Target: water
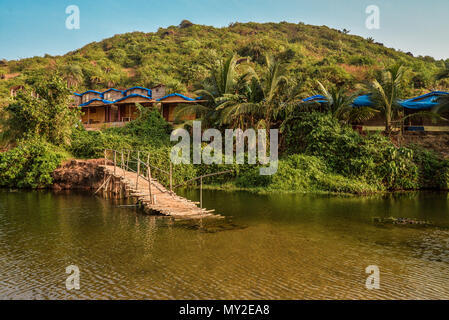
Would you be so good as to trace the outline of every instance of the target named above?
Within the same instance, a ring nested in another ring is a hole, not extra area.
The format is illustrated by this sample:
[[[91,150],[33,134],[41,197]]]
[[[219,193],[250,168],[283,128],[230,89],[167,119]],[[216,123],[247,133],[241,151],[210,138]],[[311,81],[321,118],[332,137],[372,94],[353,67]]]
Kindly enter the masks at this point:
[[[205,207],[216,209],[228,218],[223,222],[174,222],[169,219],[145,216],[128,207],[120,207],[110,201],[80,193],[53,193],[44,191],[12,192],[0,190],[0,298],[9,299],[282,299],[449,299],[449,195],[442,193],[409,193],[365,198],[361,197],[299,196],[286,195],[260,196],[239,192],[232,193],[211,191],[204,191]],[[389,216],[413,218],[432,221],[436,226],[425,228],[374,224],[371,218]],[[74,264],[80,268],[80,291],[68,291],[65,286],[66,266]],[[380,290],[365,289],[367,265],[377,265],[380,270]],[[194,200],[198,199],[197,191],[185,191],[185,195]]]

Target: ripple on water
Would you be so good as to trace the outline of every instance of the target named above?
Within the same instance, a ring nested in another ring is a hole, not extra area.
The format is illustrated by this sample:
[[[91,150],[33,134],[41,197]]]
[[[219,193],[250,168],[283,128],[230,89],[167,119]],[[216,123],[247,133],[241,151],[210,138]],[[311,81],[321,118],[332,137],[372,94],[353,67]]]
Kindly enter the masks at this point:
[[[311,201],[294,201],[299,211],[283,215],[278,202],[274,205],[269,199],[247,200],[251,207],[241,207],[234,202],[228,215],[234,216],[223,221],[179,222],[141,215],[131,210],[112,206],[105,200],[82,195],[62,196],[20,192],[12,194],[0,193],[0,297],[8,299],[143,299],[403,299],[430,299],[449,298],[449,231],[435,228],[421,229],[379,228],[371,224],[369,219],[359,219],[336,212],[328,214],[333,202],[322,205]],[[81,290],[69,292],[65,289],[65,267],[71,264],[79,265],[81,273]],[[365,267],[373,264],[379,266],[381,273],[381,289],[370,291],[365,288]],[[245,215],[257,209],[257,202],[262,202],[263,216]],[[352,199],[344,210],[354,213]],[[224,193],[222,203],[231,202]],[[343,200],[339,199],[335,207],[342,207]],[[395,202],[390,202],[391,212],[395,209]],[[293,210],[291,203],[287,203],[288,210]]]

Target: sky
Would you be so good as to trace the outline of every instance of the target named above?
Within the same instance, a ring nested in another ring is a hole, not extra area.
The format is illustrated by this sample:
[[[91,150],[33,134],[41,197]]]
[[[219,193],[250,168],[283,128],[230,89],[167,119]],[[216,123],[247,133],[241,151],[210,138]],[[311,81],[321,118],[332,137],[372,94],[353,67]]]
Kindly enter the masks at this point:
[[[0,59],[10,60],[43,55],[61,55],[79,48],[93,41],[99,41],[117,34],[134,31],[153,32],[162,27],[177,25],[185,18],[196,24],[210,25],[218,27],[228,26],[232,22],[276,22],[285,21],[295,23],[302,22],[315,25],[325,25],[338,29],[346,28],[353,34],[372,38],[388,46],[418,55],[427,55],[440,59],[449,59],[449,0],[255,0],[94,0],[0,0]],[[79,29],[66,29],[66,20],[69,16],[66,12],[66,8],[71,5],[78,6],[80,14]],[[379,7],[379,29],[368,29],[365,22],[370,14],[366,14],[366,8],[371,5]]]

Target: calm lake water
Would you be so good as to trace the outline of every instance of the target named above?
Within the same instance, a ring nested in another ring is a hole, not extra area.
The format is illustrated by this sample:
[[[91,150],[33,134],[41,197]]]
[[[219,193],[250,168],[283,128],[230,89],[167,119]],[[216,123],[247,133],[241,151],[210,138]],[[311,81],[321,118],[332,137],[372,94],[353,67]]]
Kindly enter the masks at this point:
[[[230,193],[213,191],[204,191],[204,205],[228,217],[222,222],[176,222],[169,219],[141,215],[131,208],[100,198],[78,193],[53,193],[45,191],[16,192],[0,191],[0,298],[7,299],[287,299],[449,299],[449,199],[446,193],[409,193],[365,198],[352,197],[280,195],[262,196],[239,192]],[[436,226],[425,228],[374,224],[371,218],[392,216],[432,221]],[[380,270],[380,290],[365,289],[365,267],[376,264]],[[65,268],[70,265],[77,265],[80,270],[80,290],[67,291]],[[199,198],[196,190],[184,194],[194,200]]]

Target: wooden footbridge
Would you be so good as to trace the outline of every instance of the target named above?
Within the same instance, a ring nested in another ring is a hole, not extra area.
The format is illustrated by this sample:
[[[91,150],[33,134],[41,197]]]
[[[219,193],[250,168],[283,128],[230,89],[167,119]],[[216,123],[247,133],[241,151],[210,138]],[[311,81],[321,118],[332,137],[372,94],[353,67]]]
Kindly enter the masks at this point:
[[[104,179],[102,184],[94,194],[102,193],[106,197],[113,197],[118,199],[133,198],[136,200],[136,204],[149,214],[162,215],[182,219],[222,218],[222,216],[212,213],[215,211],[203,208],[202,183],[204,178],[229,172],[231,171],[224,171],[201,176],[186,181],[173,187],[173,167],[170,161],[169,172],[150,164],[150,154],[146,152],[127,150],[120,151],[107,149],[104,153],[105,162],[103,166],[104,168]],[[194,202],[187,199],[176,194],[173,190],[174,189],[199,180],[200,184],[200,202]],[[168,189],[154,177],[156,176],[165,176],[168,185]]]

